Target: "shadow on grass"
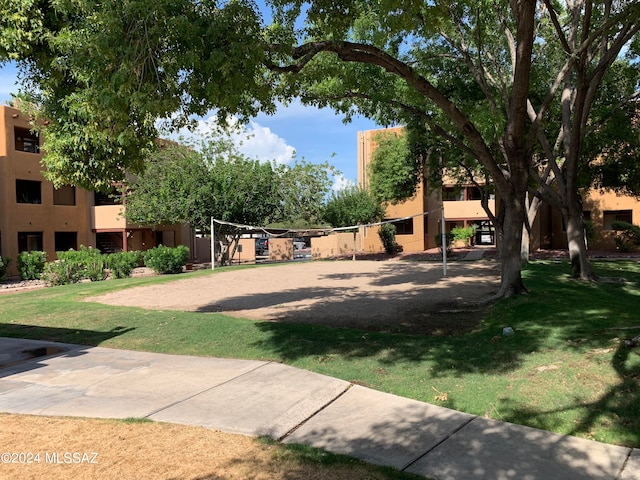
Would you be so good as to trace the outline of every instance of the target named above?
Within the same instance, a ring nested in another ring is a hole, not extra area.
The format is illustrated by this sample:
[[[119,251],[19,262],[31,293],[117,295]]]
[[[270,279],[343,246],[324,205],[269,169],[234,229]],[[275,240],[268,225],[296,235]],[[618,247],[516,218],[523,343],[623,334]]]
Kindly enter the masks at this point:
[[[519,407],[503,408],[503,412],[509,421],[522,424],[533,425],[540,429],[552,430],[557,428],[558,416],[567,413],[577,414],[577,419],[574,426],[567,434],[596,438],[602,429],[609,430],[609,435],[614,435],[618,444],[634,447],[640,446],[640,355],[638,351],[622,343],[614,353],[612,364],[618,376],[618,382],[606,389],[604,393],[591,401],[579,401],[557,409],[541,410]],[[603,438],[602,441],[608,441],[610,438]]]
[[[518,367],[526,354],[539,347],[540,339],[535,336],[521,335],[500,343],[494,340],[494,332],[486,329],[464,335],[446,336],[395,335],[344,328],[334,328],[321,325],[314,325],[273,322],[261,322],[256,325],[262,331],[268,333],[268,338],[257,342],[255,346],[273,351],[286,362],[290,362],[307,357],[321,358],[336,355],[349,359],[366,358],[376,358],[380,365],[393,365],[399,363],[410,363],[419,364],[427,361],[431,364],[430,373],[433,377],[449,375],[452,371],[457,373],[490,372],[497,373],[506,372]]]
[[[607,441],[614,439],[617,444],[637,447],[640,443],[640,348],[627,345],[624,340],[640,334],[640,322],[637,311],[640,276],[638,265],[626,262],[599,262],[594,264],[600,277],[616,278],[621,281],[589,284],[569,279],[567,264],[546,265],[543,269],[537,267],[528,273],[529,283],[534,286],[531,301],[519,299],[498,304],[498,313],[518,319],[514,325],[517,334],[523,331],[545,338],[549,350],[565,351],[585,360],[577,367],[575,382],[597,387],[598,364],[610,359],[612,377],[615,381],[603,382],[603,391],[586,399],[576,396],[574,401],[557,408],[533,408],[507,403],[500,409],[506,420],[549,430],[556,430],[566,416],[575,417],[572,428],[566,433]],[[535,298],[544,295],[545,301]]]
[[[136,329],[132,327],[119,326],[107,331],[100,331],[81,329],[73,329],[53,327],[48,327],[8,323],[0,323],[0,337],[40,340],[44,340],[52,342],[56,342],[76,344],[80,343],[84,345],[97,346],[103,342],[112,338],[122,335]]]

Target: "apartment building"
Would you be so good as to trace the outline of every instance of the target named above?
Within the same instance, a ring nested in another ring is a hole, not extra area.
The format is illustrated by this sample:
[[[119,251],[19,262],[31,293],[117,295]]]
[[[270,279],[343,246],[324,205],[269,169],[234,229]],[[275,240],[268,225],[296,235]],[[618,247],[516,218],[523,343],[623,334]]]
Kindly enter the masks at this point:
[[[442,232],[441,228],[444,208],[444,228],[447,233],[456,226],[465,227],[473,224],[477,226],[477,243],[491,245],[495,243],[495,236],[488,216],[481,204],[478,188],[472,184],[458,185],[451,179],[445,181],[442,189],[435,190],[429,189],[425,179],[419,184],[413,197],[396,205],[389,205],[386,210],[385,220],[402,220],[393,222],[396,227],[396,240],[402,247],[404,252],[417,252],[436,247],[436,236]],[[378,145],[376,139],[377,135],[387,133],[403,134],[403,126],[387,129],[378,129],[358,132],[358,183],[365,186],[368,182],[368,166]],[[376,252],[384,250],[378,235],[378,227],[363,228],[362,237],[362,250],[369,252]],[[491,199],[488,204],[491,211],[495,213],[495,200]]]
[[[616,233],[612,228],[613,221],[623,221],[634,224],[640,223],[640,202],[633,196],[619,194],[610,189],[590,189],[582,194],[583,210],[583,217],[593,225],[593,238],[590,238],[588,248],[593,251],[615,251],[617,247],[615,241]],[[539,239],[539,247],[553,249],[567,249],[566,231],[561,214],[558,210],[545,205],[539,215],[540,219],[533,234]]]
[[[145,228],[128,222],[123,215],[125,204],[117,197],[96,193],[72,186],[57,188],[43,177],[42,154],[40,150],[41,140],[31,130],[29,120],[20,110],[6,106],[0,106],[0,256],[13,258],[8,275],[17,275],[16,258],[21,251],[41,250],[47,252],[47,260],[56,260],[56,251],[77,249],[82,245],[98,248],[104,253],[132,250],[145,250],[161,244],[168,246],[191,243],[192,237],[188,229],[180,225]]]
[[[386,220],[413,217],[396,223],[397,230],[396,239],[406,252],[422,251],[436,246],[435,236],[441,232],[442,204],[444,211],[445,232],[457,226],[477,225],[476,244],[495,245],[495,235],[486,213],[481,205],[479,193],[473,184],[459,185],[445,178],[443,188],[431,192],[424,181],[419,185],[413,198],[396,205],[390,205],[386,211]],[[616,249],[615,232],[612,228],[612,222],[619,220],[637,224],[640,220],[640,202],[634,197],[618,194],[612,190],[600,189],[588,189],[583,195],[584,218],[590,221],[593,226],[594,234],[588,246],[592,250],[612,251]],[[542,249],[567,249],[566,232],[560,211],[543,203],[534,224],[531,236],[532,250]],[[377,145],[375,136],[383,132],[402,134],[403,127],[358,132],[358,180],[361,185],[368,184],[367,169]],[[365,229],[362,242],[362,249],[369,252],[383,251],[376,227]],[[489,207],[493,213],[496,209],[495,199],[489,199]]]

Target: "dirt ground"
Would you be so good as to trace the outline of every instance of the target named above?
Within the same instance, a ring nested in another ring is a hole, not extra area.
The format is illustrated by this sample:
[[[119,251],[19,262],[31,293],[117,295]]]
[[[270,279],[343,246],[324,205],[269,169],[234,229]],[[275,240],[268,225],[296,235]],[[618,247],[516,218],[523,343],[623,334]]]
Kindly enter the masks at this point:
[[[112,305],[143,307],[148,309],[215,312],[262,321],[275,321],[322,324],[380,331],[436,335],[472,330],[482,318],[483,307],[480,302],[496,291],[499,285],[499,267],[495,261],[469,262],[457,262],[449,264],[445,278],[441,264],[426,262],[366,261],[317,261],[222,272],[216,275],[191,277],[187,276],[174,282],[133,288],[86,299]]]
[[[284,445],[265,444],[246,436],[225,434],[208,429],[152,422],[128,423],[122,421],[73,418],[41,417],[22,415],[0,415],[0,478],[27,480],[107,479],[242,480],[346,480],[385,479],[385,474],[356,462],[331,466],[297,461]]]

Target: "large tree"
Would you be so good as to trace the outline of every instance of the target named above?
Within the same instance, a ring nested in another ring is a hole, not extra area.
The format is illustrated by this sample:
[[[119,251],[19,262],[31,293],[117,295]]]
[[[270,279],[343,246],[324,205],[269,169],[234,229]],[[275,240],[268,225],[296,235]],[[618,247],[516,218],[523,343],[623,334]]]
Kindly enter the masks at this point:
[[[261,226],[277,223],[285,226],[300,225],[303,220],[309,225],[317,225],[323,215],[326,196],[330,190],[335,169],[326,164],[311,164],[301,161],[277,165],[272,162],[263,162],[248,158],[241,154],[230,138],[211,136],[199,142],[198,148],[171,143],[165,143],[148,159],[146,170],[126,181],[127,195],[125,214],[130,222],[145,225],[188,223],[194,228],[207,232],[212,218],[233,224]],[[227,224],[216,227],[216,236],[221,245],[220,252],[225,252],[229,237],[236,237],[242,230]]]
[[[528,101],[528,110],[533,129],[530,142],[536,141],[539,159],[547,164],[537,170],[543,172],[538,191],[553,205],[560,209],[565,223],[570,257],[575,276],[588,280],[595,278],[587,257],[586,239],[580,192],[585,153],[591,157],[598,153],[606,154],[606,144],[599,145],[600,152],[584,151],[585,139],[590,131],[598,130],[599,124],[610,122],[610,117],[593,108],[599,103],[607,103],[606,92],[602,87],[607,76],[625,48],[632,47],[640,29],[640,4],[636,2],[611,0],[567,2],[565,6],[544,0],[544,21],[540,24],[539,38],[546,40],[539,48],[539,66],[534,71],[538,92],[542,93],[541,84],[546,85],[546,93]],[[632,87],[637,95],[640,87],[637,76]],[[632,48],[626,51],[637,60],[637,51]]]
[[[590,109],[604,74],[623,47],[634,39],[640,26],[640,3],[608,0],[592,1],[511,0],[503,3],[481,0],[380,2],[317,0],[272,0],[275,16],[266,26],[251,0],[222,2],[183,0],[81,0],[50,3],[25,0],[0,0],[0,60],[11,58],[21,62],[25,82],[33,86],[42,113],[50,120],[46,136],[47,166],[52,177],[79,184],[104,181],[142,163],[140,152],[151,145],[156,118],[173,116],[177,121],[216,107],[222,119],[229,114],[254,115],[258,110],[273,111],[276,100],[300,96],[305,103],[330,106],[350,117],[356,111],[387,124],[420,118],[424,127],[473,158],[490,175],[504,206],[501,249],[502,281],[498,297],[525,292],[520,270],[520,247],[533,160],[542,150],[555,169],[553,141],[560,138],[562,160],[554,174],[565,183],[560,189],[572,236],[572,259],[582,257],[576,183],[580,146],[590,119]],[[564,52],[563,64],[540,68],[551,51]],[[533,84],[547,86],[547,94],[531,97]],[[561,109],[550,108],[554,101],[561,101]],[[547,127],[561,136],[547,134]],[[559,119],[549,113],[561,111]]]

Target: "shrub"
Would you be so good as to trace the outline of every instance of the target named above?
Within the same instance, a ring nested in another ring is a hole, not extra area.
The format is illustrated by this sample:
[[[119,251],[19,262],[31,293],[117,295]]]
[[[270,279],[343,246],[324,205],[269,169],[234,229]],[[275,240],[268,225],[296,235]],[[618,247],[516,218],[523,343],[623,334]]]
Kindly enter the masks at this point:
[[[0,281],[1,281],[5,280],[7,271],[11,261],[12,260],[8,257],[3,258],[0,254]]]
[[[170,274],[181,273],[189,258],[189,250],[186,246],[180,245],[176,247],[167,247],[160,245],[143,253],[145,266],[152,268],[156,273],[163,274]]]
[[[616,231],[616,235],[615,242],[618,249],[623,252],[627,252],[633,250],[636,246],[640,245],[640,227],[623,221],[614,221],[612,224],[612,229]]]
[[[589,244],[593,242],[595,238],[596,232],[596,227],[595,222],[591,220],[585,219],[584,221],[585,235]]]
[[[390,223],[385,224],[381,225],[378,234],[383,244],[384,249],[387,254],[393,254],[399,251],[400,247],[396,241],[396,226]]]
[[[139,265],[141,258],[141,252],[133,251],[128,252],[118,252],[107,255],[106,260],[106,266],[111,272],[113,278],[117,279],[130,277],[134,268],[135,268]]]
[[[447,254],[451,253],[452,247],[453,238],[454,238],[452,233],[447,231],[446,236],[446,250]],[[441,253],[442,251],[442,235],[443,234],[439,233],[435,235],[435,240],[436,244],[440,251]]]
[[[466,227],[454,227],[451,231],[452,236],[454,241],[462,241],[466,245],[471,246],[473,237],[477,228],[477,225],[473,224]]]
[[[41,277],[48,286],[56,286],[77,283],[84,278],[84,266],[79,262],[64,260],[60,260],[46,263],[44,270]]]
[[[23,280],[34,280],[39,279],[44,269],[46,261],[46,252],[42,251],[24,251],[19,254],[17,258],[17,265],[20,275]]]
[[[56,252],[58,259],[62,262],[74,265],[73,270],[81,273],[82,277],[94,281],[100,281],[106,279],[105,264],[105,259],[98,249],[81,245],[80,250],[72,250]]]

